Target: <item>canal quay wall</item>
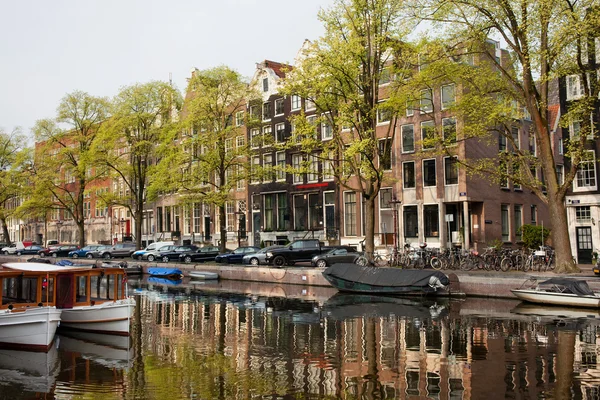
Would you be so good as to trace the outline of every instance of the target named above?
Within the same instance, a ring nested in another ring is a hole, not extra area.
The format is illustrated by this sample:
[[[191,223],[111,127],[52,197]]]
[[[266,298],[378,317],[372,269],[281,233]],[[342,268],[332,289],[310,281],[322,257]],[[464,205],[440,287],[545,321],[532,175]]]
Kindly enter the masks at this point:
[[[332,288],[330,284],[322,275],[322,269],[299,265],[280,268],[266,266],[232,265],[208,263],[201,264],[153,263],[126,260],[130,267],[139,263],[146,275],[150,267],[179,268],[186,277],[190,271],[205,271],[218,273],[221,280],[228,281],[241,281],[257,283],[273,283],[287,286],[296,285],[298,289],[304,296],[319,292],[325,287],[328,291]],[[511,272],[479,271],[442,271],[450,277],[451,283],[449,292],[450,296],[473,296],[495,298],[514,298],[510,290],[522,287],[531,277],[539,281],[557,276],[552,272]],[[579,265],[581,272],[576,274],[569,274],[568,277],[586,280],[593,291],[600,291],[600,277],[593,274],[591,265]],[[3,256],[4,262],[25,262],[32,257],[19,257]],[[85,264],[87,260],[71,260],[75,263]],[[96,264],[102,260],[95,260]],[[117,262],[121,259],[113,259]]]

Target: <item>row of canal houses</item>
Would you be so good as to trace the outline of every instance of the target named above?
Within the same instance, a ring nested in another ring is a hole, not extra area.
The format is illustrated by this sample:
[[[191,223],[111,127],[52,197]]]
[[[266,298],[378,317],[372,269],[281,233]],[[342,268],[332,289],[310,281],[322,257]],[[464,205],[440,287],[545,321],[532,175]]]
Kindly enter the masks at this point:
[[[392,183],[382,188],[375,209],[375,247],[381,248],[407,242],[416,245],[425,242],[430,247],[460,246],[480,251],[499,239],[508,245],[519,243],[519,227],[525,224],[547,224],[547,210],[542,201],[531,192],[509,181],[498,184],[459,168],[458,158],[477,155],[488,157],[507,149],[506,139],[495,132],[497,145],[470,140],[457,140],[451,155],[445,156],[422,151],[422,140],[433,121],[455,131],[460,139],[461,122],[448,108],[462,88],[449,84],[433,88],[417,108],[397,118],[390,154],[379,161]],[[234,248],[239,244],[260,245],[276,244],[303,238],[318,238],[328,244],[351,244],[359,247],[365,236],[364,202],[359,193],[343,189],[326,171],[327,165],[308,155],[312,169],[322,173],[295,174],[278,171],[269,179],[245,182],[237,187],[226,207],[227,247]],[[284,141],[291,136],[293,116],[303,112],[309,120],[319,118],[315,104],[296,95],[286,96],[279,91],[292,66],[268,60],[258,63],[251,83],[261,92],[262,104],[252,103],[236,115],[236,122],[249,144],[256,135],[272,135],[275,142]],[[146,206],[142,231],[142,243],[171,239],[178,243],[219,243],[219,222],[214,207],[200,204],[190,207],[180,206],[175,195],[166,195]],[[590,262],[593,251],[600,241],[600,233],[596,225],[600,218],[596,153],[599,142],[590,140],[591,160],[580,169],[566,204],[571,227],[572,249],[579,262]],[[86,226],[86,243],[110,243],[132,239],[134,221],[125,209],[95,207],[95,194],[91,193],[86,207],[89,216]],[[581,95],[578,78],[574,76],[552,82],[549,120],[557,162],[557,173],[564,176],[565,161],[562,157],[564,140],[577,126],[561,127],[560,118],[568,110],[569,102]],[[48,239],[57,239],[61,242],[77,242],[77,229],[64,213],[57,210],[46,225],[38,221],[8,220],[11,240],[30,239],[41,243]],[[258,145],[250,161],[253,166],[300,166],[306,156],[299,148],[289,147],[284,150]],[[515,121],[511,134],[517,144],[535,154],[535,142],[529,133],[527,117]],[[376,128],[383,149],[391,121],[381,115]],[[261,116],[262,126],[244,129],[244,112]],[[323,142],[333,139],[332,128],[326,122],[316,127]],[[500,58],[507,54],[497,43],[489,41]],[[116,184],[106,181],[107,190],[116,190]],[[310,42],[306,41],[300,51],[297,61]],[[598,124],[597,105],[594,120]]]

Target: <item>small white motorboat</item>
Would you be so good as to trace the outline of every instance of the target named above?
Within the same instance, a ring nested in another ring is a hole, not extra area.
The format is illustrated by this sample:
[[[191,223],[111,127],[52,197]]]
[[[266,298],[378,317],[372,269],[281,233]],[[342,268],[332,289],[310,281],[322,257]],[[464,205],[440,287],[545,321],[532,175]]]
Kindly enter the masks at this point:
[[[576,307],[585,307],[600,308],[600,296],[591,290],[586,281],[569,278],[552,278],[538,283],[535,278],[531,278],[523,284],[521,288],[510,290],[519,300],[535,303],[553,305]]]
[[[191,279],[202,280],[214,280],[219,279],[219,277],[218,273],[206,271],[191,271],[187,274]]]

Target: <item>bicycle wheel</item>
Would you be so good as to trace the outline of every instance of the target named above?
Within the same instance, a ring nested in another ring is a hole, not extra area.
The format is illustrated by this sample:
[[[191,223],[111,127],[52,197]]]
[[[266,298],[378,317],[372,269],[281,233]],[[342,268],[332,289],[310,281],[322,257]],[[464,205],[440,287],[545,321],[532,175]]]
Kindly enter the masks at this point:
[[[413,268],[418,269],[423,269],[425,266],[425,262],[422,258],[418,258],[413,261]]]
[[[432,268],[436,270],[440,270],[443,269],[443,263],[441,259],[437,257],[432,257],[430,261],[430,264]]]
[[[500,269],[505,272],[511,269],[513,263],[511,258],[509,257],[504,257],[500,263]]]
[[[459,265],[459,269],[461,270],[468,271],[472,270],[475,266],[475,265],[471,259],[467,257],[462,259]]]

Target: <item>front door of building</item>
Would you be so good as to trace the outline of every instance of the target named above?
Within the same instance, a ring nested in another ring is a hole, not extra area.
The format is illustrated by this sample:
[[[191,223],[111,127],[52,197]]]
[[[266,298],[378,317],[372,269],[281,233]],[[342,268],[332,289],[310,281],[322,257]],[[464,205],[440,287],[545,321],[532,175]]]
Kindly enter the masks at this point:
[[[585,264],[592,264],[592,251],[593,247],[592,240],[592,231],[591,227],[577,227],[576,230],[577,256],[578,263]]]

